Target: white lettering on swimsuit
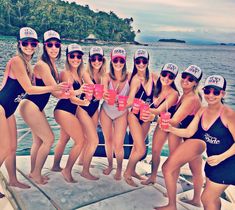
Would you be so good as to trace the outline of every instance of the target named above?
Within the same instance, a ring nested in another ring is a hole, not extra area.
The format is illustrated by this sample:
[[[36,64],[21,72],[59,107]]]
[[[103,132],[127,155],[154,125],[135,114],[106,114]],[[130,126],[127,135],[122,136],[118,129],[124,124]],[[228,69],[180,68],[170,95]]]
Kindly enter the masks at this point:
[[[212,144],[220,144],[220,140],[215,137],[211,136],[210,136],[207,132],[204,136],[206,142]]]
[[[23,93],[19,95],[14,99],[15,104],[16,103],[19,103],[21,100],[25,98],[26,94],[27,93]]]

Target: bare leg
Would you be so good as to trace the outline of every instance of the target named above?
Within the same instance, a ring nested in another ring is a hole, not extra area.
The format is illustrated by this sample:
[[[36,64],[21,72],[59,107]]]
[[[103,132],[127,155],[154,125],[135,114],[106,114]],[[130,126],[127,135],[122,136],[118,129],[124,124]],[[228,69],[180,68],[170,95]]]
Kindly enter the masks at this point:
[[[95,180],[100,179],[90,173],[90,167],[91,161],[96,149],[99,142],[99,140],[98,135],[96,130],[96,126],[91,118],[86,111],[79,107],[78,106],[77,113],[78,115],[81,120],[80,122],[81,122],[83,130],[85,129],[88,142],[86,142],[86,146],[84,152],[83,171],[82,169],[81,176],[90,180]]]
[[[152,150],[152,171],[151,175],[148,179],[141,182],[141,184],[147,185],[149,184],[153,184],[156,182],[156,178],[159,164],[160,164],[160,156],[162,149],[163,146],[166,140],[167,134],[167,133],[163,131],[157,126],[154,132],[153,137],[152,143],[153,141]]]
[[[144,122],[141,126],[135,115],[130,112],[128,115],[128,120],[131,134],[133,138],[133,145],[132,149],[127,166],[127,167],[124,174],[125,181],[130,185],[135,187],[139,186],[132,180],[132,176],[137,174],[135,172],[136,165],[141,158],[142,158],[145,153],[146,149],[145,143],[145,139],[149,130],[150,124],[149,122],[145,123]]]
[[[60,110],[56,110],[55,113],[55,117],[56,121],[60,124],[66,134],[63,136],[70,136],[74,140],[74,144],[71,150],[70,151],[68,159],[65,167],[62,171],[62,175],[63,175],[65,180],[72,183],[76,182],[73,178],[71,173],[72,169],[72,168],[78,157],[81,151],[84,141],[84,139],[81,125],[77,118],[73,115],[70,113]]]
[[[127,124],[127,113],[126,113],[114,120],[114,134],[113,132],[114,148],[115,155],[117,162],[117,169],[115,174],[114,177],[115,180],[121,180],[122,164],[124,156],[124,151],[123,144],[126,132]]]
[[[62,171],[62,168],[60,166],[60,162],[64,152],[66,145],[68,142],[70,138],[70,136],[66,133],[62,127],[60,129],[60,137],[55,148],[54,155],[54,161],[53,165],[51,169],[53,171],[58,172]],[[72,123],[71,125],[73,125]],[[70,123],[69,124],[70,126]]]
[[[103,109],[102,109],[100,113],[100,117],[102,129],[105,141],[105,148],[106,154],[108,161],[108,166],[107,168],[103,170],[103,172],[105,175],[109,175],[111,172],[113,168],[113,133],[113,123],[111,119],[108,116]]]
[[[9,186],[12,186],[21,188],[26,189],[26,188],[30,188],[30,186],[22,183],[18,181],[16,174],[16,158],[17,140],[17,136],[16,123],[14,115],[13,115],[7,119],[10,128],[11,140],[11,151],[10,155],[6,158],[5,163],[6,168],[8,172],[9,178]]]
[[[206,181],[206,185],[204,190],[202,194],[202,200],[203,206],[205,210],[220,210],[221,208],[221,202],[220,197],[221,195],[225,190],[228,186],[229,185],[226,185],[215,183],[211,181],[207,178]]]
[[[174,152],[167,160],[164,164],[163,167],[163,171],[167,190],[168,194],[169,201],[168,205],[161,207],[157,207],[154,209],[165,210],[176,210],[176,184],[178,177],[180,167],[184,165],[184,164],[193,160],[199,157],[205,149],[206,147],[205,142],[204,142],[200,140],[192,139],[191,139],[186,141],[180,145],[178,147]]]

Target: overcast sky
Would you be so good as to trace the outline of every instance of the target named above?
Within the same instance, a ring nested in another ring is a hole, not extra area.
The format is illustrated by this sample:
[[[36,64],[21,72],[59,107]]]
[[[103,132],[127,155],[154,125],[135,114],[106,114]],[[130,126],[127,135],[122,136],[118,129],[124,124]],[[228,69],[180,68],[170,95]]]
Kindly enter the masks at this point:
[[[160,38],[195,39],[201,39],[219,42],[235,42],[235,0],[109,0],[111,1],[103,0],[73,0],[82,5],[88,5],[92,10],[99,11],[104,11],[108,12],[111,11],[115,12],[118,16],[123,18],[128,17],[133,17],[134,20],[133,25],[134,30],[141,29],[141,34],[137,36],[156,36]]]

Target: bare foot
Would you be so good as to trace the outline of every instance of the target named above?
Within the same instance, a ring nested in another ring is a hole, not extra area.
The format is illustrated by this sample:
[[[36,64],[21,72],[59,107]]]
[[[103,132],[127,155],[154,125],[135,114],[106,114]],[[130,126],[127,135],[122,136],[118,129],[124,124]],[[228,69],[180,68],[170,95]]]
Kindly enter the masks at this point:
[[[132,175],[132,177],[134,177],[140,180],[146,180],[146,177],[145,176],[141,176],[135,172],[133,172]]]
[[[66,181],[70,183],[77,183],[77,181],[73,179],[72,175],[71,174],[71,173],[65,171],[67,170],[63,169],[61,172],[65,180]]]
[[[29,185],[22,183],[17,180],[14,182],[9,182],[9,186],[16,187],[23,189],[28,189],[31,187]]]
[[[125,180],[125,182],[129,185],[134,187],[138,187],[138,185],[133,181],[132,177],[127,175],[128,174],[124,174],[123,176]]]
[[[51,169],[51,171],[58,172],[60,172],[64,169],[59,166],[57,167],[58,166],[53,166]]]
[[[150,177],[146,180],[141,181],[141,184],[146,185],[152,185],[156,183],[156,182],[155,178]]]
[[[43,185],[47,184],[49,182],[45,179],[44,178],[44,177],[40,175],[41,176],[34,176],[31,172],[30,177],[35,183]]]
[[[50,180],[50,178],[48,176],[44,175],[42,175],[42,178],[46,181]],[[32,178],[32,174],[31,172],[28,176],[31,180]]]
[[[114,176],[114,179],[118,181],[121,180],[121,171],[119,170],[117,170]]]
[[[85,178],[89,180],[97,180],[100,178],[98,177],[97,177],[88,172],[82,172],[80,175]]]
[[[184,197],[179,200],[181,201],[188,204],[198,207],[201,207],[202,206],[200,201],[196,201],[192,199],[192,200],[187,199],[187,198]]]
[[[108,168],[107,166],[107,168],[103,170],[103,174],[108,175],[110,174],[113,169],[113,168],[109,166]]]
[[[1,198],[5,197],[5,195],[0,192],[0,198]]]
[[[165,205],[167,206],[155,207],[154,208],[154,209],[159,210],[177,210],[176,206],[175,206]]]

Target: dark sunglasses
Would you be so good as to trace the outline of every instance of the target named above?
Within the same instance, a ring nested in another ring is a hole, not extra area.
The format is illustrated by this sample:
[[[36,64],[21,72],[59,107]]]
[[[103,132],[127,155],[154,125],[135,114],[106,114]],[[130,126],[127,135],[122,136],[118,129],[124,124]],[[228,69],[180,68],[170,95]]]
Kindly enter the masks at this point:
[[[81,54],[77,54],[77,55],[72,53],[70,54],[69,55],[70,60],[71,59],[75,59],[75,57],[78,59],[82,59],[82,55]]]
[[[46,42],[44,43],[48,48],[52,48],[54,45],[56,48],[60,48],[61,47],[61,43],[57,42],[54,43],[50,42]]]
[[[95,61],[102,62],[103,60],[103,56],[99,56],[101,55],[97,56],[91,56],[90,59],[91,62],[97,62]]]
[[[23,47],[28,47],[26,46],[31,45],[31,47],[36,48],[38,44],[38,42],[34,41],[20,41],[20,42]]]
[[[195,79],[193,77],[186,73],[182,73],[181,77],[182,79],[186,79],[186,77],[188,81],[191,82],[195,81]]]
[[[115,58],[111,61],[116,64],[116,63],[120,62],[118,63],[124,64],[126,62],[125,59],[121,58]]]
[[[142,64],[146,65],[148,63],[148,59],[144,58],[139,59],[138,57],[136,60],[135,58],[135,64],[138,65],[142,62]]]
[[[167,77],[167,75],[170,80],[174,80],[175,77],[172,73],[163,71],[161,74],[162,77]]]
[[[221,89],[209,88],[203,88],[203,91],[205,95],[209,95],[212,91],[213,95],[218,96],[220,95],[221,91]]]

